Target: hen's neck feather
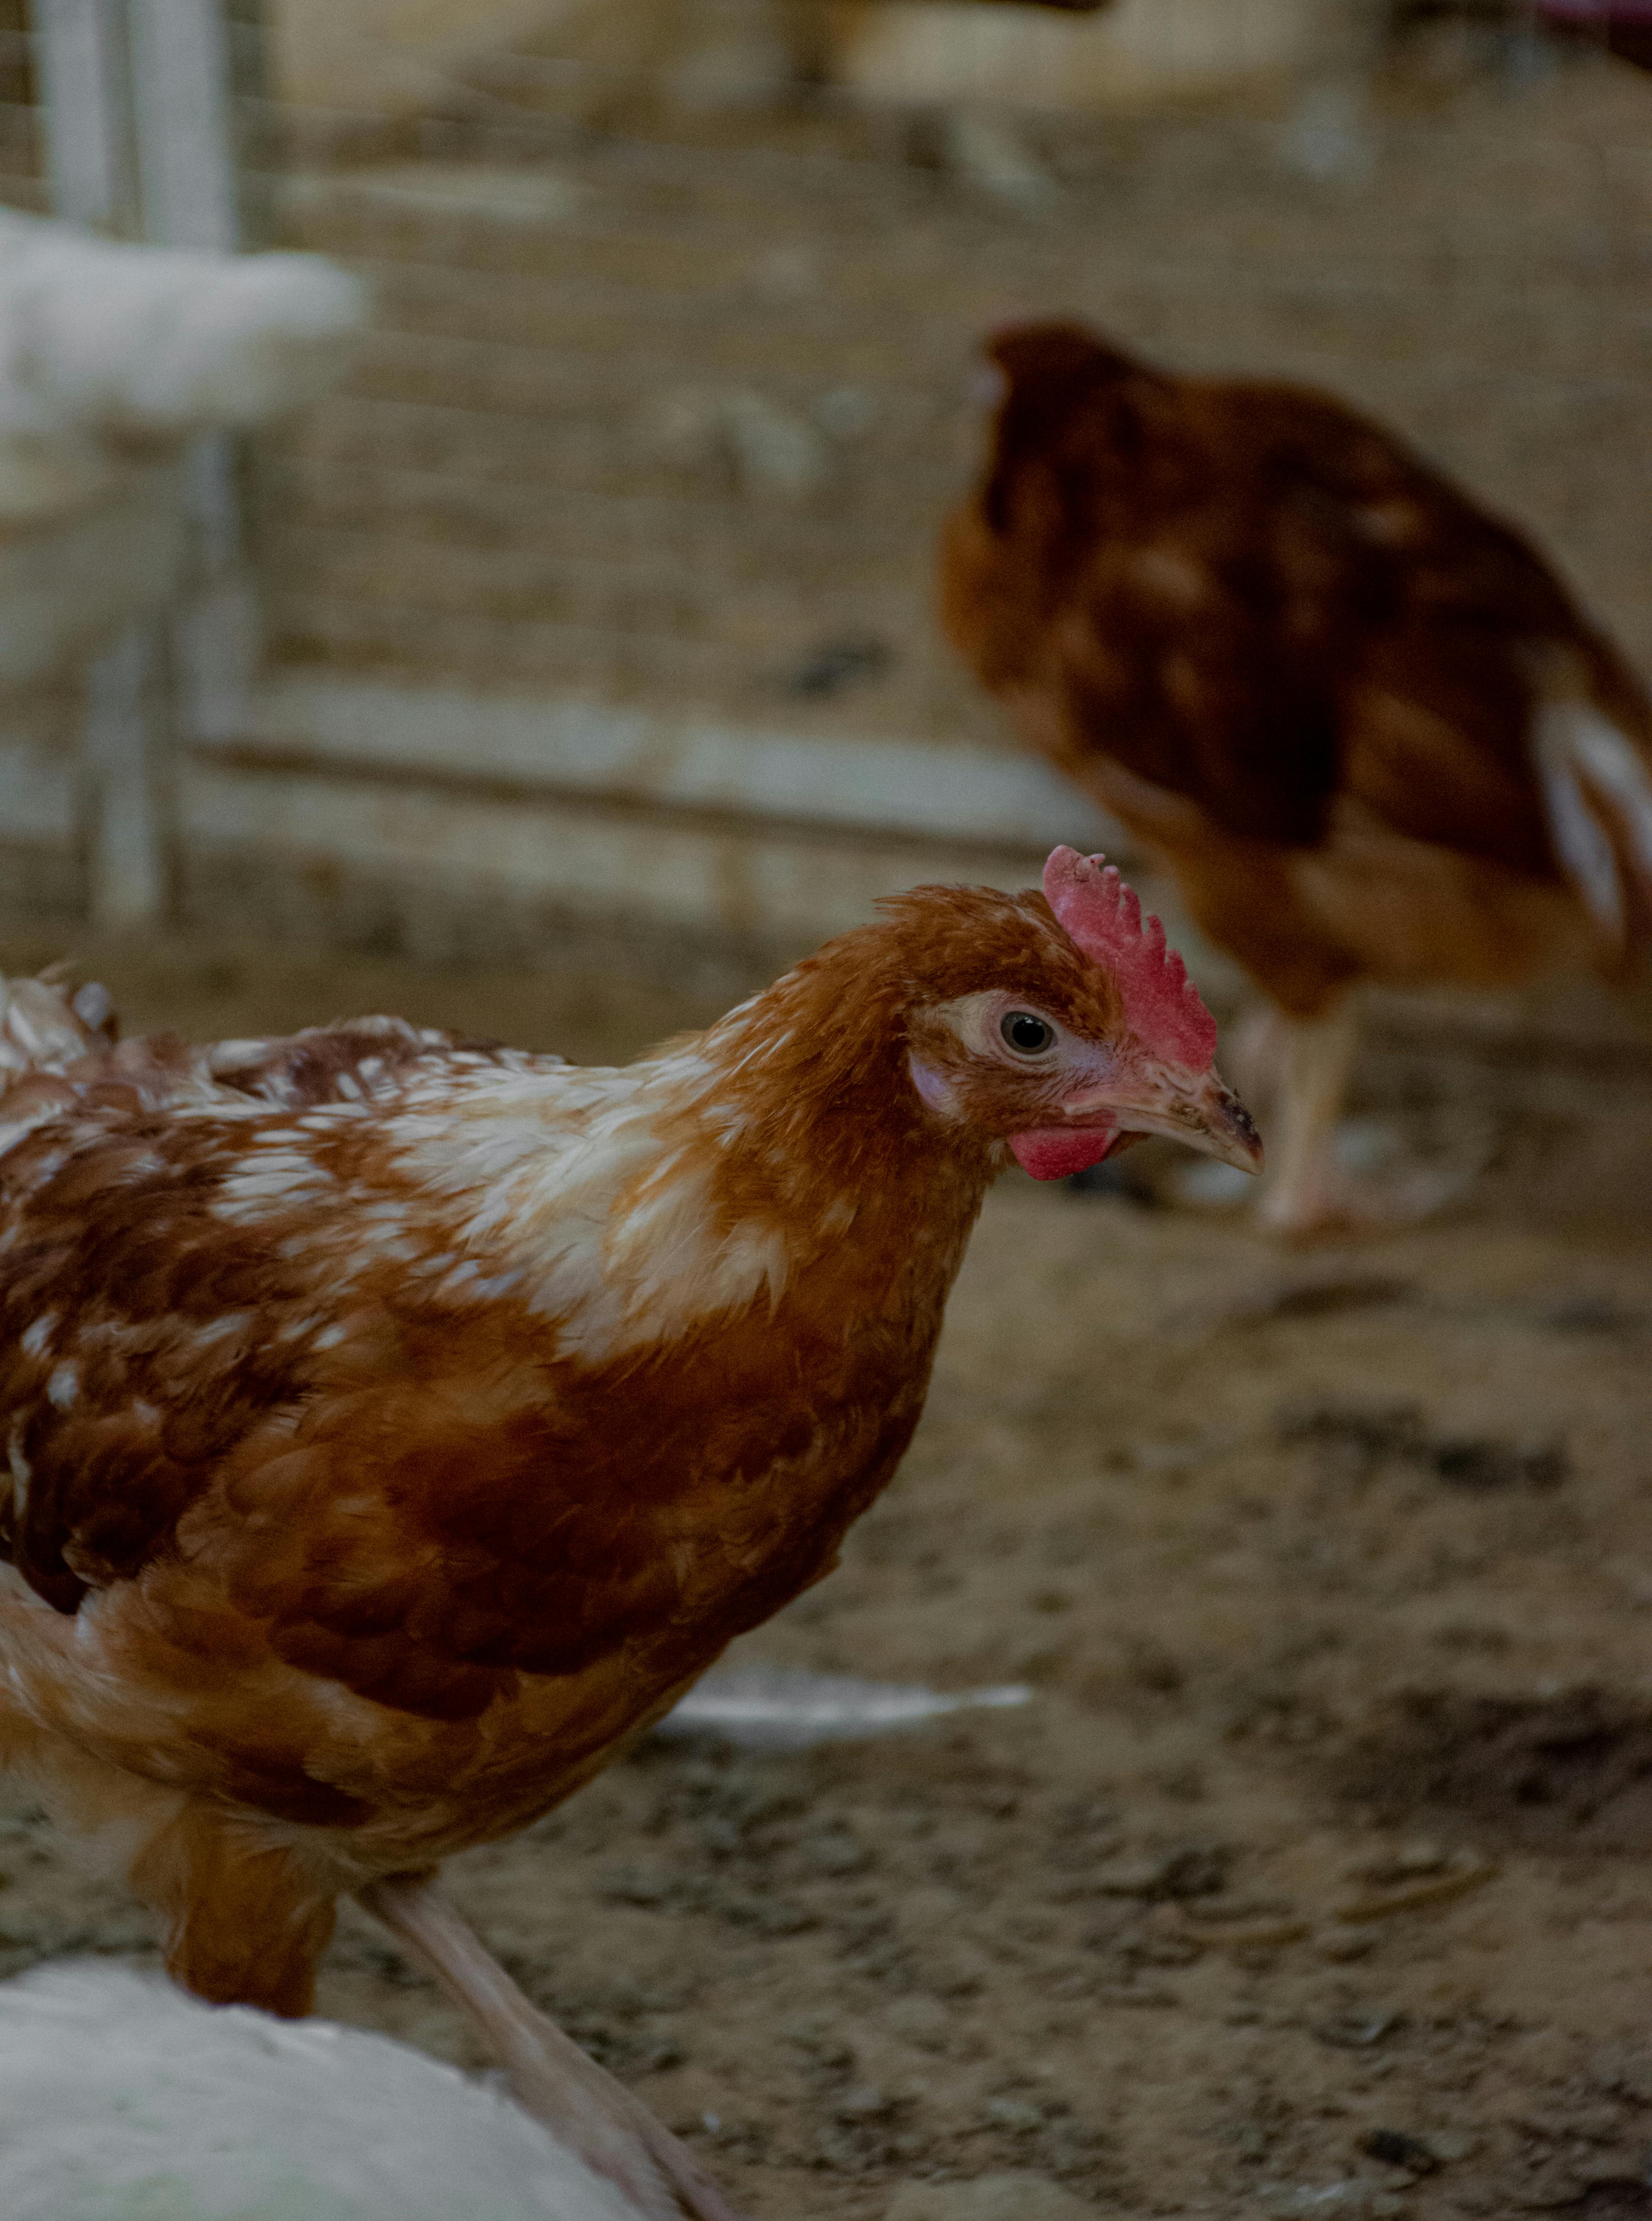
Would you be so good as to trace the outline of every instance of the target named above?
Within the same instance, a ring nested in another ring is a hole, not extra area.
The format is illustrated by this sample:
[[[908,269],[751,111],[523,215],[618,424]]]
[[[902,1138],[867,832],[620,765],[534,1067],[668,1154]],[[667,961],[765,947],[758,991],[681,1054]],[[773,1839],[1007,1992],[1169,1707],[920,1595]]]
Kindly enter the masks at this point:
[[[921,1309],[944,1297],[995,1164],[987,1145],[943,1131],[922,1105],[906,1071],[898,965],[886,926],[847,937],[709,1029],[623,1069],[484,1073],[391,1118],[388,1136],[401,1172],[417,1190],[449,1199],[461,1249],[505,1261],[531,1311],[557,1323],[564,1351],[603,1362],[753,1303],[770,1312],[811,1279]]]

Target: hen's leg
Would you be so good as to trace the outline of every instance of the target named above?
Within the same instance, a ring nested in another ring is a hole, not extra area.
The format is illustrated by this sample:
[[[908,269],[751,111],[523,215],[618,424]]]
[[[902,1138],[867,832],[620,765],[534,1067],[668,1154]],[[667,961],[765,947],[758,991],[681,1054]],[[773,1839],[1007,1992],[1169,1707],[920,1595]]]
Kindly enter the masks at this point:
[[[1349,1173],[1337,1163],[1337,1134],[1358,1033],[1353,998],[1322,1020],[1303,1021],[1273,1013],[1269,1029],[1255,1034],[1252,1046],[1273,1055],[1277,1072],[1273,1116],[1264,1118],[1271,1177],[1257,1207],[1262,1223],[1288,1236],[1306,1235],[1328,1225],[1374,1230],[1415,1223],[1463,1195],[1485,1169],[1493,1152],[1496,1136],[1489,1122],[1464,1111],[1448,1145],[1420,1157],[1401,1154],[1376,1175]]]
[[[335,1916],[335,1898],[289,1849],[262,1845],[204,1806],[186,1803],[174,1818],[148,1838],[128,1869],[134,1893],[161,1917],[167,1970],[175,1980],[209,2003],[252,2005],[285,2018],[300,2018],[311,2011],[316,1966],[332,1935]]]
[[[1262,1223],[1280,1233],[1306,1233],[1339,1216],[1334,1144],[1337,1120],[1347,1092],[1357,1032],[1355,1008],[1349,998],[1326,1017],[1311,1020],[1280,1017],[1279,1029],[1283,1037],[1283,1067],[1279,1076],[1279,1106],[1273,1131],[1267,1137],[1270,1171],[1267,1184],[1256,1209]]]
[[[360,1899],[471,2018],[504,2067],[519,2102],[596,2170],[616,2183],[652,2221],[740,2221],[735,2209],[691,2152],[635,2097],[532,2005],[430,1881],[417,1876],[383,1879],[360,1889]]]

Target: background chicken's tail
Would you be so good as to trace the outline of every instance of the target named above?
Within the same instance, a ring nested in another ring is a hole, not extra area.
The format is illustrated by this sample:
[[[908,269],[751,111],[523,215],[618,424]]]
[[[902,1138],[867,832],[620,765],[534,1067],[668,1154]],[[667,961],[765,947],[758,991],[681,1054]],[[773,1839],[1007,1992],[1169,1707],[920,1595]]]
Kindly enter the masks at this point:
[[[1562,867],[1612,953],[1620,956],[1652,935],[1652,751],[1584,691],[1557,674],[1538,704],[1532,731],[1532,748],[1555,847]]]
[[[23,1078],[36,1073],[56,1073],[88,1052],[110,1046],[116,1036],[116,1024],[110,997],[101,985],[91,982],[73,990],[49,972],[39,977],[0,980],[0,1095]]]

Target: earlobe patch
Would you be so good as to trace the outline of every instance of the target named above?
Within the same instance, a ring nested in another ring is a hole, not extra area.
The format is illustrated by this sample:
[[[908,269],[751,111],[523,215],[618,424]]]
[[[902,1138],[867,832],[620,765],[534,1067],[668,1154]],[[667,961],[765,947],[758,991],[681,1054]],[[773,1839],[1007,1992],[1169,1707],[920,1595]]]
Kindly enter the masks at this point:
[[[914,1054],[909,1054],[909,1068],[915,1085],[921,1098],[930,1109],[942,1116],[956,1119],[960,1112],[954,1092],[943,1075]]]

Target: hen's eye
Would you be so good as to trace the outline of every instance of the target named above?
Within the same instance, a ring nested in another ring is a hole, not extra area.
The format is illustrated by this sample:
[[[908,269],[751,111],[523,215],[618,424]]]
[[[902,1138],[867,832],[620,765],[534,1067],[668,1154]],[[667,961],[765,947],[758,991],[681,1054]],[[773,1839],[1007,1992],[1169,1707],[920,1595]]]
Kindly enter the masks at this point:
[[[1046,1020],[1031,1012],[1017,1010],[1007,1013],[1000,1023],[1000,1034],[1007,1045],[1021,1054],[1036,1055],[1048,1048],[1055,1039],[1054,1029]]]

